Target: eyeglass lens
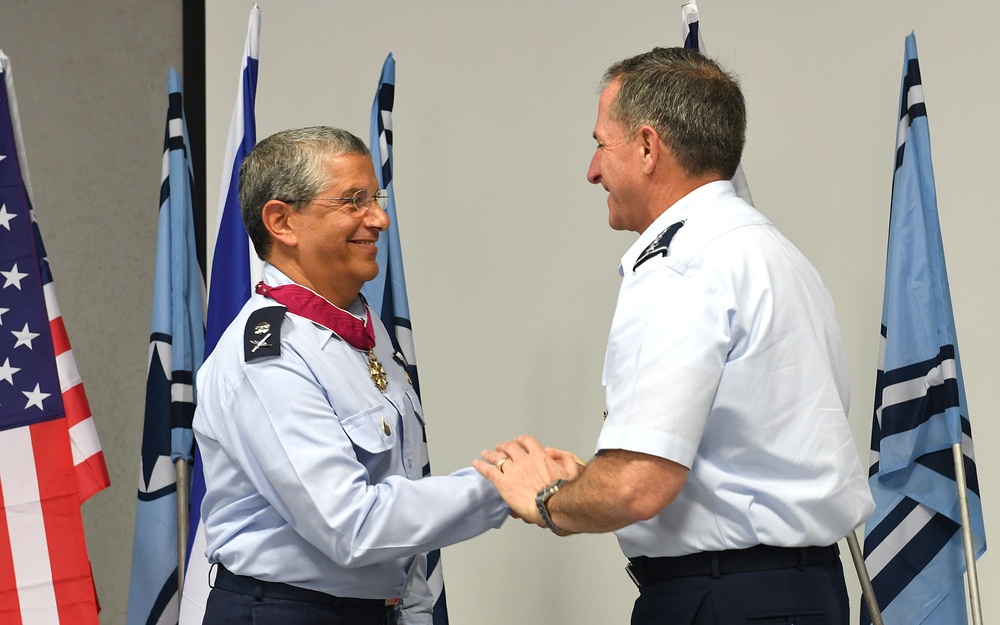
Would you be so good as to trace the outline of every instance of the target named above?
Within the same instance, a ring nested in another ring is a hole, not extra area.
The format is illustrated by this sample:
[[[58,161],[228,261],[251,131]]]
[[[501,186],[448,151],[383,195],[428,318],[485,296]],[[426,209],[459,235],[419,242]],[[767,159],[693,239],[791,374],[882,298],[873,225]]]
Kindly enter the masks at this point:
[[[381,209],[386,208],[388,196],[386,191],[382,189],[378,190],[374,196],[368,191],[363,189],[355,192],[352,199],[354,205],[357,210],[365,210],[369,208],[372,200],[374,199]]]

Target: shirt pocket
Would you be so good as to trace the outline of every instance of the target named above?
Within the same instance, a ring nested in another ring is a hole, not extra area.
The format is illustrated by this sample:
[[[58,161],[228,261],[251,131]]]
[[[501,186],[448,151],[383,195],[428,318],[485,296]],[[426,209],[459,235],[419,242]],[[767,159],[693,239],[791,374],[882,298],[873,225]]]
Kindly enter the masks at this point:
[[[390,450],[397,445],[397,433],[386,424],[395,421],[386,419],[386,407],[376,406],[364,410],[342,420],[341,424],[345,432],[355,446],[372,454],[382,453]]]

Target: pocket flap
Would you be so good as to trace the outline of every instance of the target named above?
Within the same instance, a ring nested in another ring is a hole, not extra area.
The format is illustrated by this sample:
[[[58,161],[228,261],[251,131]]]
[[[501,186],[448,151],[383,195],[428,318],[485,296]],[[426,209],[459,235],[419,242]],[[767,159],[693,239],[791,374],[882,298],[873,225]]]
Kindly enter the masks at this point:
[[[396,444],[396,432],[388,428],[383,417],[386,409],[381,406],[375,406],[350,416],[341,421],[342,426],[354,445],[371,453],[380,453],[392,449]]]

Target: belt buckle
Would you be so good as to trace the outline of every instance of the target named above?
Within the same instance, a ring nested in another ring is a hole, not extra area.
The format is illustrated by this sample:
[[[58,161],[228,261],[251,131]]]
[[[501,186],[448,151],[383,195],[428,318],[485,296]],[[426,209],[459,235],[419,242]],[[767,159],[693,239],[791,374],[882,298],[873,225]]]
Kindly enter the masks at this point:
[[[640,589],[642,588],[642,584],[639,580],[634,570],[633,562],[630,562],[626,565],[625,570],[632,582]]]

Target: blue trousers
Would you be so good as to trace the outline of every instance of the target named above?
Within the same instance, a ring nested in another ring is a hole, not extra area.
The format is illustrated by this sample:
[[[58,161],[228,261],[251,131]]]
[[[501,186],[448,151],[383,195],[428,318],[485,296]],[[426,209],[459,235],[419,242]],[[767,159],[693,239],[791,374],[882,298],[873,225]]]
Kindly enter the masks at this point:
[[[841,562],[837,560],[830,563],[759,572],[684,577],[643,586],[635,603],[631,621],[632,625],[849,625],[849,603]]]
[[[250,577],[235,576],[220,566],[216,582],[209,595],[203,620],[204,625],[396,625],[395,608],[374,600],[341,599],[313,591],[296,588],[287,585],[260,581]]]

